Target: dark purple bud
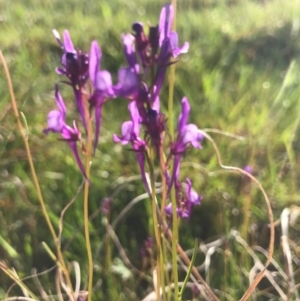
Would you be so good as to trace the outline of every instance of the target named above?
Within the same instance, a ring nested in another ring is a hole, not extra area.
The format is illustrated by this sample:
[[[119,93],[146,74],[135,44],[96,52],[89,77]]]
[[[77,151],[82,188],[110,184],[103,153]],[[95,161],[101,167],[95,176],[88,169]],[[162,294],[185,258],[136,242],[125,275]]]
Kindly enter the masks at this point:
[[[152,52],[152,56],[155,56],[157,54],[159,46],[159,30],[158,26],[153,26],[155,27],[150,27],[149,32],[149,42]]]
[[[146,48],[148,44],[148,40],[144,32],[143,25],[140,23],[134,23],[132,26],[132,30],[134,31],[134,35],[135,39],[136,49],[140,52],[144,51]]]
[[[59,33],[55,30],[53,30],[53,34],[54,34],[58,42],[63,49],[64,53],[62,57],[62,67],[57,69],[58,74],[64,75],[68,77],[72,86],[76,90],[80,90],[84,85],[88,79],[89,61],[88,55],[80,50],[76,50],[74,47],[68,31],[66,29],[64,32],[64,42],[61,41]]]

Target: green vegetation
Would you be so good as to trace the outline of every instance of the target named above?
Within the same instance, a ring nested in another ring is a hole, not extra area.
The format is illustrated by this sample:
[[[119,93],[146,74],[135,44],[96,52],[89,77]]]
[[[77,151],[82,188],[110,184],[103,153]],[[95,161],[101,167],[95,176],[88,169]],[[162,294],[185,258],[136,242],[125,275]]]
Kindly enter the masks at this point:
[[[190,41],[190,50],[177,65],[174,104],[176,122],[182,97],[187,96],[191,104],[191,120],[202,129],[212,129],[234,134],[228,135],[208,131],[218,145],[224,164],[243,168],[248,165],[252,166],[256,177],[262,184],[271,200],[275,220],[279,219],[283,209],[289,207],[292,211],[290,240],[295,257],[299,259],[299,225],[296,220],[299,200],[300,174],[300,0],[177,0],[177,27],[181,42]],[[0,48],[8,63],[20,111],[24,113],[28,129],[28,136],[43,195],[53,224],[58,227],[60,213],[77,192],[82,179],[68,146],[53,135],[46,136],[41,132],[46,126],[46,115],[54,106],[54,83],[62,80],[54,71],[60,60],[61,51],[51,31],[68,29],[75,45],[88,52],[92,40],[97,39],[103,52],[103,67],[113,71],[116,79],[118,67],[125,64],[120,37],[121,33],[130,32],[132,22],[137,21],[156,23],[163,1],[78,1],[37,0],[15,1],[2,0],[0,4]],[[248,287],[248,275],[254,260],[230,234],[231,229],[237,229],[250,246],[268,247],[269,236],[267,212],[262,193],[244,177],[220,169],[212,145],[205,140],[202,150],[191,150],[185,157],[181,176],[191,176],[199,193],[203,195],[202,205],[195,209],[190,220],[182,222],[179,235],[182,248],[193,248],[195,238],[206,243],[225,235],[228,239],[210,259],[209,285],[226,293],[219,296],[223,300],[238,300]],[[110,218],[111,223],[132,199],[144,192],[138,173],[136,156],[112,142],[112,133],[120,133],[121,123],[128,119],[127,102],[111,101],[104,106],[103,122],[99,145],[92,165],[89,209],[92,214],[90,222],[90,234],[95,263],[95,300],[142,300],[151,286],[122,263],[117,247],[105,238],[106,229],[100,202],[107,197],[114,197]],[[15,268],[21,278],[30,275],[34,266],[40,272],[52,267],[54,263],[40,243],[44,240],[51,249],[55,248],[39,206],[24,148],[11,108],[6,79],[1,68],[0,86],[0,261]],[[150,224],[147,218],[151,206],[147,199],[136,204],[116,227],[116,233],[132,264],[142,270],[139,251],[150,232]],[[83,225],[83,192],[65,214],[62,242],[62,248],[67,261],[77,261],[81,268],[81,288],[86,289],[87,261]],[[282,300],[267,279],[259,285],[258,300]],[[280,222],[277,226],[274,258],[285,271],[285,262],[280,242]],[[51,271],[39,279],[48,294],[55,291],[55,272]],[[5,274],[0,273],[0,300],[12,282]],[[70,90],[60,85],[65,100],[73,102]],[[284,293],[288,294],[288,283],[281,278],[277,281]],[[167,108],[168,87],[164,86],[161,102]],[[31,279],[25,284],[38,295],[37,287]],[[205,256],[199,253],[195,265],[203,263]],[[11,295],[23,295],[19,288],[14,287]],[[299,283],[299,266],[295,266],[297,283]],[[265,259],[261,252],[256,251],[263,263]],[[105,255],[110,242],[110,255]],[[191,298],[187,288],[186,300]],[[74,106],[73,117],[78,119]],[[114,269],[108,269],[110,261]],[[184,272],[178,276],[184,280]]]

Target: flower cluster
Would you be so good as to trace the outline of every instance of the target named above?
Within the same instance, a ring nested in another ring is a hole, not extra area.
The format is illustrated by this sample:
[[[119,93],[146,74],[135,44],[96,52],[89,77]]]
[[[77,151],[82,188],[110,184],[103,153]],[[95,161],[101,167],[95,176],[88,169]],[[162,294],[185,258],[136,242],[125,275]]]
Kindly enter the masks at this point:
[[[113,138],[115,142],[124,145],[130,144],[137,157],[143,183],[147,192],[151,195],[151,190],[148,183],[146,173],[146,159],[151,148],[159,156],[163,148],[168,145],[164,176],[167,184],[167,199],[173,186],[175,190],[178,217],[189,218],[193,205],[199,205],[202,197],[193,190],[191,181],[188,177],[183,183],[180,179],[180,164],[183,155],[190,147],[201,148],[202,135],[195,124],[188,124],[190,109],[189,101],[185,96],[181,102],[181,113],[178,120],[176,141],[166,141],[167,133],[166,116],[160,109],[160,93],[168,67],[176,61],[180,54],[187,53],[190,45],[186,42],[179,46],[177,33],[171,30],[171,26],[174,15],[174,9],[172,5],[166,4],[161,11],[159,24],[155,26],[150,26],[147,35],[143,24],[135,22],[132,26],[132,34],[122,34],[122,41],[124,54],[128,65],[119,69],[117,83],[113,83],[110,72],[101,68],[102,53],[97,41],[92,41],[89,54],[75,48],[66,29],[63,35],[63,42],[57,31],[52,31],[63,51],[61,66],[56,69],[57,73],[68,79],[63,81],[72,87],[77,108],[85,132],[87,133],[87,122],[90,112],[94,111],[95,124],[94,135],[94,153],[96,150],[99,139],[103,105],[109,100],[118,97],[129,100],[128,108],[131,119],[122,124],[121,135],[114,134]],[[63,140],[68,143],[73,153],[78,166],[85,177],[85,173],[76,144],[81,143],[81,135],[74,122],[73,127],[66,125],[66,107],[56,84],[55,94],[58,110],[51,111],[48,116],[48,127],[43,131],[46,133],[50,132],[60,133]],[[165,210],[166,214],[171,217],[172,213],[171,204],[167,204]],[[86,87],[89,79],[92,92],[91,94]],[[173,161],[172,172],[168,171],[168,166]]]

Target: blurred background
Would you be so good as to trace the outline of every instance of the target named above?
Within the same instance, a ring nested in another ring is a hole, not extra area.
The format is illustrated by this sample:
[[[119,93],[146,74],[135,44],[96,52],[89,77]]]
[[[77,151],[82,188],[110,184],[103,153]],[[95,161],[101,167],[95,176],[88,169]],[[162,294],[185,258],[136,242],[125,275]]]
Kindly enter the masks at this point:
[[[299,112],[300,106],[300,0],[177,0],[177,29],[181,43],[187,40],[190,44],[189,53],[182,56],[176,68],[176,81],[174,101],[174,124],[179,114],[181,97],[187,96],[192,106],[190,121],[202,129],[207,129],[218,145],[224,164],[242,168],[249,166],[266,190],[272,202],[275,220],[279,220],[283,208],[290,208],[294,218],[290,223],[290,238],[296,274],[299,283],[299,225],[297,221],[299,200],[300,166]],[[76,194],[82,178],[68,145],[58,140],[56,134],[46,136],[41,132],[46,126],[46,118],[49,111],[55,108],[54,84],[63,80],[54,72],[59,63],[62,52],[52,33],[54,28],[61,33],[67,28],[76,47],[88,52],[92,40],[98,40],[103,53],[101,68],[110,70],[115,80],[118,68],[126,65],[122,50],[120,34],[131,32],[131,24],[136,21],[157,25],[163,1],[129,0],[125,1],[35,0],[17,1],[0,0],[0,46],[9,66],[19,109],[26,117],[30,144],[42,191],[52,221],[57,228],[61,211]],[[248,275],[254,260],[229,234],[235,228],[251,247],[256,246],[267,249],[269,237],[267,212],[262,193],[244,177],[221,170],[211,144],[204,140],[202,151],[192,150],[185,155],[180,177],[190,176],[198,193],[203,195],[202,205],[195,209],[190,220],[181,222],[180,241],[184,249],[192,248],[195,237],[205,244],[224,236],[226,240],[212,257],[209,275],[211,287],[226,293],[219,296],[223,300],[238,300],[248,286]],[[105,244],[105,228],[101,206],[103,199],[113,197],[109,219],[112,223],[129,202],[144,192],[139,175],[135,154],[126,148],[112,143],[112,135],[120,132],[121,123],[128,120],[127,101],[113,100],[105,105],[99,146],[93,161],[90,194],[90,230],[95,263],[95,300],[140,300],[153,289],[150,283],[137,277],[120,259],[119,252],[112,241]],[[29,276],[34,268],[40,273],[55,264],[40,244],[43,240],[54,250],[54,245],[40,209],[24,148],[11,107],[6,79],[1,67],[0,89],[0,259],[18,272],[20,277]],[[150,208],[149,198],[137,203],[116,226],[115,231],[132,264],[150,274],[150,269],[143,266],[140,249],[151,232],[151,225],[147,218]],[[82,274],[82,289],[86,289],[87,260],[83,227],[83,194],[79,193],[75,202],[65,214],[62,246],[66,259],[79,261]],[[71,89],[61,82],[60,89],[68,107],[68,120],[78,119]],[[278,293],[266,279],[259,286],[258,300],[281,300]],[[285,261],[280,242],[280,221],[277,225],[274,260],[285,270]],[[41,277],[40,281],[47,292],[55,291],[54,280],[56,274],[52,271]],[[5,274],[0,273],[0,300],[12,283]],[[168,85],[166,81],[161,98],[162,109],[167,109]],[[277,280],[283,291],[288,292],[287,281],[279,277]],[[197,258],[197,265],[203,263],[205,256],[201,253]],[[34,283],[29,279],[26,284],[36,291]],[[22,295],[16,286],[11,295]],[[110,257],[105,253],[110,243]],[[186,301],[192,294],[187,291]],[[266,258],[259,252],[262,262]],[[107,266],[111,260],[114,268]]]

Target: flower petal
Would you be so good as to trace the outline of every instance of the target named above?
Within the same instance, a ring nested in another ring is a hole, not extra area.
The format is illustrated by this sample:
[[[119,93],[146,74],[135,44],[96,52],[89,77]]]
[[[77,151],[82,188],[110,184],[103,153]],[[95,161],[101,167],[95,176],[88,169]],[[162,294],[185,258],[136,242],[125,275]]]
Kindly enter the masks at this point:
[[[136,94],[138,93],[139,85],[139,80],[137,74],[134,72],[129,68],[120,68],[118,72],[118,83],[115,87],[114,90],[117,95],[123,97],[131,97]]]
[[[131,140],[132,136],[133,122],[131,121],[127,121],[123,123],[121,128],[122,136],[120,137],[115,134],[114,134],[113,138],[114,142],[119,142],[123,145],[124,145],[128,144]]]
[[[194,124],[187,124],[189,125],[185,126],[181,133],[180,142],[184,145],[191,143],[193,147],[198,148],[202,148],[201,144],[199,142],[203,140],[204,136],[200,133],[198,127]]]
[[[134,40],[134,36],[130,34],[123,34],[122,36],[122,40],[124,48],[125,57],[126,57],[128,64],[131,70],[137,74],[139,74],[139,65],[137,61],[135,50]]]
[[[139,136],[141,124],[141,117],[140,117],[136,102],[135,101],[131,101],[128,106],[128,109],[130,112],[132,123],[132,132],[135,136],[136,139]]]
[[[76,51],[74,47],[68,31],[69,30],[64,30],[63,37],[64,35],[64,48],[65,52],[70,53],[76,53]]]
[[[90,53],[89,58],[89,73],[90,79],[94,86],[96,85],[96,80],[97,72],[99,71],[102,54],[101,50],[97,42],[98,41],[93,41],[91,45]]]
[[[172,5],[170,4],[165,4],[161,11],[159,25],[160,38],[159,39],[159,45],[161,46],[163,42],[165,39],[170,37],[171,27],[174,16],[174,9]]]
[[[48,128],[44,130],[45,135],[46,134],[50,131],[54,132],[59,133],[61,132],[63,127],[65,124],[64,120],[60,111],[54,110],[52,111],[50,111],[47,117],[47,120]]]
[[[65,121],[66,115],[66,107],[59,91],[59,88],[57,84],[55,86],[55,92],[56,102],[60,112],[61,112],[62,119]]]
[[[175,58],[179,56],[179,55],[183,53],[187,53],[189,49],[189,44],[190,43],[186,42],[180,47],[178,47],[178,34],[176,32],[172,32],[170,36],[170,45],[172,53],[172,56]]]
[[[184,128],[186,125],[189,117],[190,109],[190,105],[187,98],[185,97],[184,97],[181,102],[181,106],[182,106],[181,112],[178,119],[178,125],[177,127],[178,133],[181,133]]]

